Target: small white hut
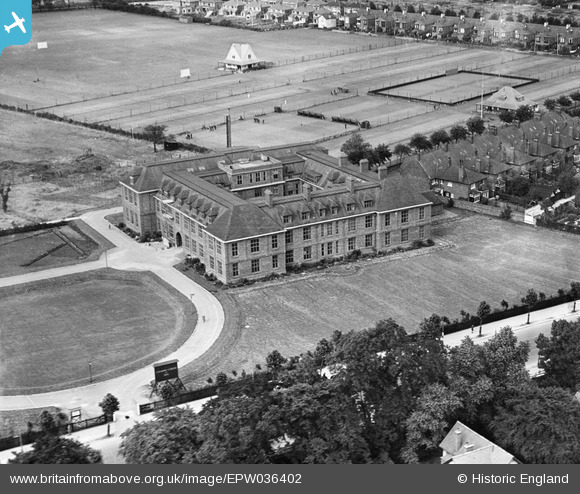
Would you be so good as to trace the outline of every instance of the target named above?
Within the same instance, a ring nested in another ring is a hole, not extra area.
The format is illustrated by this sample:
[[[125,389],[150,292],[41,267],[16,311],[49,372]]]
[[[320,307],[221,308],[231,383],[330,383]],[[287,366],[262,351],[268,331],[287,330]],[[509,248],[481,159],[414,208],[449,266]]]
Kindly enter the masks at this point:
[[[257,58],[250,44],[248,43],[232,43],[226,58],[223,62],[226,70],[230,70],[242,72],[263,67],[263,61]]]

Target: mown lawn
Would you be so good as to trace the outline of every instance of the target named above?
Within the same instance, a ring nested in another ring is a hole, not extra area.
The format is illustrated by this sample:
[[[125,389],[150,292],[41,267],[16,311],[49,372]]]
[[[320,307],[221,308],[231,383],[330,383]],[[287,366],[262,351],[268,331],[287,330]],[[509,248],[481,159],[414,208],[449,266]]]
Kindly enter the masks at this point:
[[[436,251],[426,249],[414,257],[384,258],[328,269],[316,275],[294,275],[283,283],[256,284],[250,287],[228,292],[237,310],[239,335],[227,352],[220,348],[220,360],[204,372],[253,371],[257,362],[264,366],[265,356],[275,348],[288,357],[313,349],[320,338],[329,337],[334,330],[347,331],[368,328],[381,319],[392,318],[413,333],[422,320],[434,313],[447,316],[451,319],[460,318],[460,309],[474,314],[480,302],[486,300],[494,309],[504,299],[511,304],[518,303],[529,287],[552,295],[559,288],[569,288],[570,282],[580,280],[580,237],[519,225],[485,217],[462,214],[458,220],[435,227],[434,236],[451,243],[452,247]]]
[[[150,273],[124,273],[111,270],[99,270],[0,290],[0,312],[3,316],[0,326],[0,392],[5,395],[43,392],[89,384],[89,361],[92,369],[93,380],[106,380],[145,366],[170,353],[185,341],[195,326],[195,318],[186,299]]]

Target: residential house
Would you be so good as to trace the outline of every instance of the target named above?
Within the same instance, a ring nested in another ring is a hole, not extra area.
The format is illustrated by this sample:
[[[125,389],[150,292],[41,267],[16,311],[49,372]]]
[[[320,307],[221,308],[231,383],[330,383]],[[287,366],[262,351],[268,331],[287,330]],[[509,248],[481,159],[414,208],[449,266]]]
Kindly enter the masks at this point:
[[[443,440],[439,445],[442,450],[441,464],[498,464],[508,465],[521,464],[521,462],[508,452],[474,431],[459,421],[457,421]]]
[[[317,16],[317,24],[319,29],[333,29],[337,27],[337,18],[333,13],[328,12]]]

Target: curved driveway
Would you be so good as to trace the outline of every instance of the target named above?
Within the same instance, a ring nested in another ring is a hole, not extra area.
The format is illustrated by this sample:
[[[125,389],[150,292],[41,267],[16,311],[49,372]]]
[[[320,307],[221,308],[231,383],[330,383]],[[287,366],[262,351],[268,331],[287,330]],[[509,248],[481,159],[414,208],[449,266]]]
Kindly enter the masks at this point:
[[[121,270],[150,271],[192,300],[198,313],[198,323],[192,335],[179,349],[162,360],[178,359],[180,368],[193,361],[207,351],[217,339],[224,325],[224,314],[222,306],[214,296],[172,267],[184,257],[180,249],[162,249],[146,244],[139,244],[116,228],[110,228],[105,216],[120,212],[121,207],[107,210],[94,211],[82,215],[81,219],[117,246],[103,253],[98,261],[52,269],[6,278],[0,278],[0,287],[55,277],[107,267]],[[96,416],[102,413],[98,404],[107,393],[111,393],[119,399],[122,411],[132,414],[137,413],[137,404],[149,401],[150,390],[148,384],[154,379],[153,368],[150,366],[120,377],[86,386],[59,391],[32,395],[0,396],[0,410],[10,410],[54,406],[62,408],[71,408],[82,407],[83,418]]]

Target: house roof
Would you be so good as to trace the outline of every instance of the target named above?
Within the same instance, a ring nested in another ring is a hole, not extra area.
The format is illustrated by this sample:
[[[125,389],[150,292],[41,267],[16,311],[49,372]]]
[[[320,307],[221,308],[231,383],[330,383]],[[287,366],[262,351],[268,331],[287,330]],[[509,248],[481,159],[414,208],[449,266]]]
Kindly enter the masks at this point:
[[[261,60],[257,58],[251,47],[249,43],[232,43],[232,44],[225,60],[223,61],[227,64],[239,65],[243,65],[254,64],[260,62]]]
[[[533,107],[539,106],[538,104],[520,93],[510,86],[505,86],[485,100],[483,104],[490,107],[508,110],[516,110],[519,106],[526,105]]]
[[[271,234],[282,231],[284,228],[272,217],[264,212],[260,207],[253,203],[242,201],[242,204],[237,204],[223,213],[207,227],[207,232],[213,235],[223,241],[228,241]]]
[[[458,420],[443,440],[439,445],[445,453],[441,461],[447,464],[453,463],[462,464],[516,464],[520,463],[514,456],[471,429]],[[447,458],[448,454],[451,458]]]

